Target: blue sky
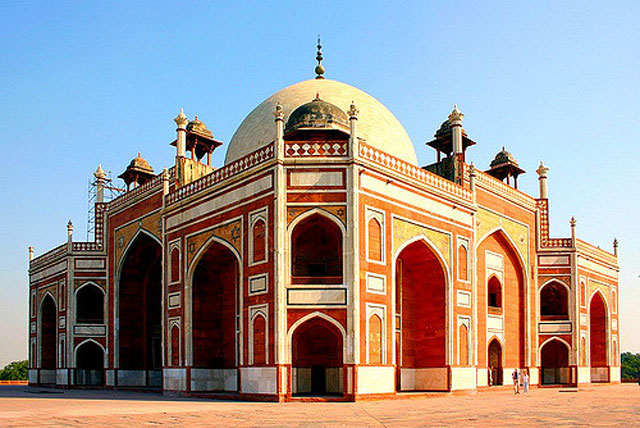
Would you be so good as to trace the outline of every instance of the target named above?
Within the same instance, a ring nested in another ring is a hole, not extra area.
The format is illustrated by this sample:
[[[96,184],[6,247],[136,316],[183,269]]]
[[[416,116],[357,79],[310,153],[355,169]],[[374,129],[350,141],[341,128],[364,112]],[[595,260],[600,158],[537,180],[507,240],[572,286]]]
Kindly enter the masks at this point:
[[[613,237],[620,239],[622,350],[640,351],[640,336],[634,330],[640,323],[639,235],[640,188],[640,133],[637,124],[640,113],[640,70],[638,59],[640,2],[338,2],[271,2],[0,2],[0,37],[4,42],[0,65],[0,128],[3,132],[0,162],[0,258],[0,364],[26,356],[27,318],[27,245],[34,245],[37,255],[65,241],[67,220],[73,219],[77,241],[85,238],[87,217],[87,181],[98,164],[118,175],[139,150],[157,171],[173,162],[174,118],[181,106],[190,117],[196,114],[226,144],[241,121],[259,102],[284,86],[313,77],[316,35],[322,33],[327,77],[357,86],[381,100],[402,122],[413,141],[422,164],[430,163],[435,156],[425,145],[456,102],[466,115],[464,127],[477,143],[467,155],[483,170],[503,145],[514,154],[527,173],[519,182],[521,189],[537,195],[536,166],[541,159],[549,166],[552,235],[569,236],[569,217],[576,215],[578,237],[610,250]],[[224,145],[214,157],[215,165],[223,162]]]

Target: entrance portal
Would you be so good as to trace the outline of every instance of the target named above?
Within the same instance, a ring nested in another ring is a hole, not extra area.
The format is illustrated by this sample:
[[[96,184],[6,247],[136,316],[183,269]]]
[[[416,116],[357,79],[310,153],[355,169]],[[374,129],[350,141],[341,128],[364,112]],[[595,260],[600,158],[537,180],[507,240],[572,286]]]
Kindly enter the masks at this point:
[[[608,345],[607,340],[607,310],[603,299],[600,293],[596,293],[591,300],[590,309],[590,344],[591,382],[608,382],[609,378],[609,370],[607,362],[607,349]]]
[[[212,242],[197,263],[193,274],[192,287],[192,316],[193,370],[192,375],[193,389],[199,391],[237,391],[237,355],[238,341],[236,337],[239,327],[236,323],[239,267],[236,255],[226,246],[217,242]]]
[[[99,345],[92,341],[86,341],[77,348],[76,355],[76,385],[83,386],[99,386],[103,385],[104,375],[103,377],[104,359],[104,354],[103,350]]]
[[[448,384],[445,358],[446,356],[446,332],[445,275],[444,270],[435,252],[423,241],[416,241],[404,248],[396,260],[396,358],[398,374],[397,383],[397,390],[447,390]]]
[[[161,245],[146,233],[140,233],[128,249],[121,269],[119,281],[119,359],[118,386],[145,386],[162,387],[161,320],[162,311],[161,298],[162,294],[161,279]]]
[[[315,317],[305,322],[295,330],[292,340],[292,392],[296,395],[343,395],[343,338],[341,333],[333,324],[319,317]]]
[[[558,340],[552,340],[544,345],[541,350],[541,363],[542,371],[541,384],[570,384],[570,371],[568,365],[569,351],[566,345]]]
[[[502,346],[498,340],[494,338],[489,344],[488,353],[489,369],[491,378],[490,381],[490,386],[503,384],[502,350]]]

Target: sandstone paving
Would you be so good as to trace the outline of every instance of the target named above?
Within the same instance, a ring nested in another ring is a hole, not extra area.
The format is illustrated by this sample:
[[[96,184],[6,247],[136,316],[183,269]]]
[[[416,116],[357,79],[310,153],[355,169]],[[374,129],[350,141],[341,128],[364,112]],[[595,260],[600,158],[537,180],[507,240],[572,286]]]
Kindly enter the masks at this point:
[[[553,388],[533,389],[529,395],[514,395],[510,389],[504,388],[464,395],[432,394],[427,397],[406,395],[406,399],[397,399],[351,403],[331,402],[307,402],[267,403],[213,400],[164,396],[153,393],[118,391],[66,390],[13,386],[0,386],[0,427],[261,427],[411,427],[415,426],[460,427],[500,427],[504,426],[535,427],[619,426],[624,427],[640,426],[640,387],[636,384],[587,386],[578,390]]]

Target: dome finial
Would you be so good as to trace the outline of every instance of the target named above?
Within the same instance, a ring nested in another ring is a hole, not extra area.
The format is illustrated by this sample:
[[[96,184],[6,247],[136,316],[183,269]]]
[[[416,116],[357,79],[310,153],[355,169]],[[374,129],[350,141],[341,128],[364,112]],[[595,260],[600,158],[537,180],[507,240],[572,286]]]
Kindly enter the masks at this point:
[[[322,47],[320,37],[320,35],[318,35],[317,46],[317,53],[316,60],[318,61],[318,65],[315,67],[316,79],[324,79],[323,73],[324,75],[325,70],[322,64],[323,57],[322,52]]]

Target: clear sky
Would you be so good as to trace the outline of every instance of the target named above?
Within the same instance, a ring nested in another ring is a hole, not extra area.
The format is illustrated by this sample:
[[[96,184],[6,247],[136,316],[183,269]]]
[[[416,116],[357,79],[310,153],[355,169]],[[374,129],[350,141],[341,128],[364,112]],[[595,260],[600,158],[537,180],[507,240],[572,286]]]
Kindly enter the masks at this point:
[[[0,364],[27,357],[27,245],[33,245],[37,255],[65,241],[67,220],[74,221],[76,241],[86,238],[88,180],[98,164],[118,175],[139,150],[157,171],[172,164],[176,114],[182,106],[190,117],[196,114],[226,144],[241,121],[258,103],[282,87],[313,77],[316,35],[322,33],[327,77],[355,85],[379,99],[400,119],[415,144],[421,164],[431,163],[435,156],[425,145],[456,102],[465,115],[464,127],[477,143],[467,154],[483,170],[504,145],[528,173],[520,179],[520,188],[537,196],[536,167],[541,159],[550,167],[551,233],[557,237],[569,236],[569,218],[575,214],[579,237],[611,251],[613,237],[620,239],[620,300],[623,350],[640,351],[640,265],[640,129],[637,125],[640,114],[640,2],[413,2],[201,2],[42,2],[0,2],[0,127],[2,131],[0,169]],[[223,161],[224,145],[213,158],[217,166]]]

